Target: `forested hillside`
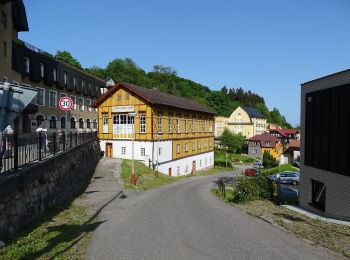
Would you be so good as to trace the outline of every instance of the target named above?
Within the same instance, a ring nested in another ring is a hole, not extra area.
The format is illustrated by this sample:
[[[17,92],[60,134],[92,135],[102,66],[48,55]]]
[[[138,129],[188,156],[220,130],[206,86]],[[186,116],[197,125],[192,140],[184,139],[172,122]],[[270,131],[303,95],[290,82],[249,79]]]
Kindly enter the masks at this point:
[[[228,88],[225,86],[219,91],[212,90],[205,86],[190,80],[179,77],[175,69],[159,65],[155,65],[152,71],[148,73],[141,69],[131,58],[125,59],[116,59],[110,62],[106,68],[93,67],[85,69],[89,72],[101,78],[111,78],[116,82],[123,81],[150,88],[154,88],[167,93],[192,99],[205,104],[217,112],[221,116],[228,116],[241,104],[248,106],[254,107],[267,117],[268,122],[275,123],[286,128],[291,128],[291,126],[286,120],[284,116],[280,114],[279,110],[275,108],[270,112],[266,106],[263,97],[250,91],[246,91],[241,88]],[[70,63],[75,66],[80,63],[64,50],[63,52],[57,52],[56,57]]]

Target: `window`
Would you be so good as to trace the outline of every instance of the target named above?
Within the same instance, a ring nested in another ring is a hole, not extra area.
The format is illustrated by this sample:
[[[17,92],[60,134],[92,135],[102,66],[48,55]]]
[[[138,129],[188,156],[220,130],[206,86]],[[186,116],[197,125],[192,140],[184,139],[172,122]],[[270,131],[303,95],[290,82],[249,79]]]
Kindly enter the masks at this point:
[[[81,82],[81,86],[83,90],[84,88],[84,80],[82,78]]]
[[[211,120],[209,123],[209,132],[212,133],[213,131],[213,123]]]
[[[177,144],[176,149],[177,154],[181,153],[180,152],[180,144]]]
[[[158,133],[162,133],[162,113],[158,113]]]
[[[88,119],[86,121],[86,128],[89,129],[91,128],[91,121],[92,120]]]
[[[6,29],[7,29],[7,16],[5,12],[2,12],[2,18],[3,28]]]
[[[200,133],[202,131],[201,128],[201,119],[199,119],[198,122],[198,132]]]
[[[180,175],[180,166],[177,166],[177,175]]]
[[[270,146],[270,142],[265,142],[266,147],[267,146]]]
[[[185,152],[188,152],[188,144],[186,142],[185,147]]]
[[[126,155],[126,147],[122,146],[121,149],[121,153],[122,155]]]
[[[205,165],[207,165],[207,158],[205,158]]]
[[[315,180],[311,180],[312,184],[312,200],[311,205],[316,208],[322,211],[325,211],[326,201],[326,185],[323,183]]]
[[[76,92],[76,76],[73,76],[73,83],[74,89]]]
[[[61,128],[64,129],[66,128],[66,119],[63,115],[61,118]]]
[[[202,167],[202,160],[200,158],[200,167]]]
[[[73,104],[73,109],[76,110],[77,108],[76,97],[75,96],[71,96],[71,97]]]
[[[209,144],[210,149],[212,146],[212,141],[210,139]]]
[[[180,115],[178,115],[177,118],[177,133],[180,133],[181,129],[180,130],[181,123],[180,119]]]
[[[114,114],[113,117],[112,133],[115,134],[121,134],[123,138],[131,138],[133,133],[134,123],[134,116],[130,116],[127,114]]]
[[[71,127],[71,129],[75,129],[76,127],[76,125],[75,122],[76,124],[75,119],[73,116],[70,121]]]
[[[93,128],[96,129],[97,129],[97,123],[96,118],[93,122]]]
[[[30,59],[28,57],[24,57],[25,61],[25,71],[28,75],[30,72]]]
[[[128,100],[129,100],[129,96],[130,97],[128,93],[125,94],[125,99]]]
[[[206,150],[207,146],[207,141],[204,141],[204,147]]]
[[[196,117],[192,116],[192,133],[195,133],[195,118]]]
[[[253,150],[253,153],[257,154],[258,152],[258,151],[255,147]]]
[[[49,106],[52,107],[56,107],[57,105],[57,92],[53,91],[49,91]]]
[[[85,102],[85,106],[87,111],[91,112],[91,100],[90,99],[86,99]]]
[[[46,105],[45,104],[45,89],[41,88],[37,88],[37,105],[42,106]]]
[[[185,133],[188,133],[188,116],[186,116],[185,119]]]
[[[141,156],[144,157],[145,155],[145,148],[141,148]]]
[[[84,99],[83,98],[79,98],[79,102],[78,106],[79,104],[79,109],[80,111],[84,111]]]
[[[44,78],[44,64],[42,63],[40,63],[40,74],[41,78]]]
[[[56,127],[56,117],[55,116],[51,116],[49,121],[49,125],[50,129],[55,129]]]
[[[3,43],[3,53],[4,57],[7,57],[7,43],[5,40]]]
[[[158,155],[161,156],[162,154],[162,147],[159,147],[158,150]]]
[[[79,121],[79,128],[82,129],[84,128],[84,122],[83,118],[80,118]]]
[[[186,174],[188,171],[188,164],[186,164],[185,171]]]
[[[140,133],[146,133],[146,116],[143,112],[141,115],[140,113]]]
[[[201,147],[201,141],[198,141],[198,148],[200,151]]]
[[[173,118],[172,114],[169,113],[168,118],[168,127],[169,133],[172,133],[173,131],[172,118]]]
[[[107,114],[103,114],[102,117],[103,129],[103,133],[108,133],[108,116]]]
[[[193,142],[192,145],[192,151],[196,150],[195,149],[195,142]]]
[[[38,126],[44,122],[45,121],[44,116],[39,114],[39,115],[36,116],[37,126]]]
[[[67,86],[67,82],[68,74],[67,72],[64,72],[64,82],[65,86]]]
[[[117,101],[121,101],[121,94],[117,94]]]
[[[57,80],[57,69],[55,68],[53,68],[53,79],[55,83]]]
[[[204,119],[204,132],[207,132],[207,121],[208,120]]]

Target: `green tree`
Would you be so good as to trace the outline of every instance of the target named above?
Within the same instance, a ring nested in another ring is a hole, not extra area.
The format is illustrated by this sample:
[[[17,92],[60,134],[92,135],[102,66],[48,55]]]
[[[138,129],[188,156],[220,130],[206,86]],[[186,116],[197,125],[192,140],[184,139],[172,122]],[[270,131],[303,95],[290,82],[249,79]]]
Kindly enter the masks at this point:
[[[278,162],[269,152],[265,150],[263,156],[263,166],[266,168],[270,168],[278,166]]]
[[[71,53],[65,50],[61,51],[57,51],[55,55],[55,58],[59,60],[63,61],[69,64],[78,68],[82,69],[82,67],[79,61],[72,56]]]
[[[229,152],[234,153],[240,153],[242,152],[245,138],[241,133],[237,134],[233,133],[229,130],[225,128],[220,138],[220,144],[225,147],[227,147]]]

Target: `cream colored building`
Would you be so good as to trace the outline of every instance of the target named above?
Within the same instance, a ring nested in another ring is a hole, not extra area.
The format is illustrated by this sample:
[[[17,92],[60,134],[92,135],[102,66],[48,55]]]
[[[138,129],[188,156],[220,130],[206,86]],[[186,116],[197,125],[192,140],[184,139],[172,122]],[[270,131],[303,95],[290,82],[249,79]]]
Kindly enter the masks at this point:
[[[257,110],[253,108],[241,105],[233,112],[229,118],[227,125],[228,129],[235,133],[240,133],[246,137],[246,138],[250,138],[256,135],[262,134],[262,133],[266,132],[267,126],[267,122],[266,117]]]
[[[214,133],[214,137],[217,138],[221,136],[224,129],[228,127],[228,123],[229,119],[228,117],[224,117],[218,116],[219,117],[215,117],[215,122]]]

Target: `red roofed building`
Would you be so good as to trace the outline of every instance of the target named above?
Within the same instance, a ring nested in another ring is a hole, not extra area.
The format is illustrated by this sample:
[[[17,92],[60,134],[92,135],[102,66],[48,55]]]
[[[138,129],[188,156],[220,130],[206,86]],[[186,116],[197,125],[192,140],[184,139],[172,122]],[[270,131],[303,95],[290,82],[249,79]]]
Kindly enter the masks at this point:
[[[269,133],[280,140],[283,146],[287,146],[287,145],[292,139],[297,140],[301,139],[300,138],[298,129],[279,129],[275,128],[277,129],[271,129],[270,128]]]
[[[252,138],[248,139],[248,152],[249,156],[260,158],[262,158],[265,151],[269,152],[270,154],[278,160],[280,155],[282,152],[282,147],[279,139],[274,136],[270,134],[265,132],[265,133],[258,135],[253,136]]]

